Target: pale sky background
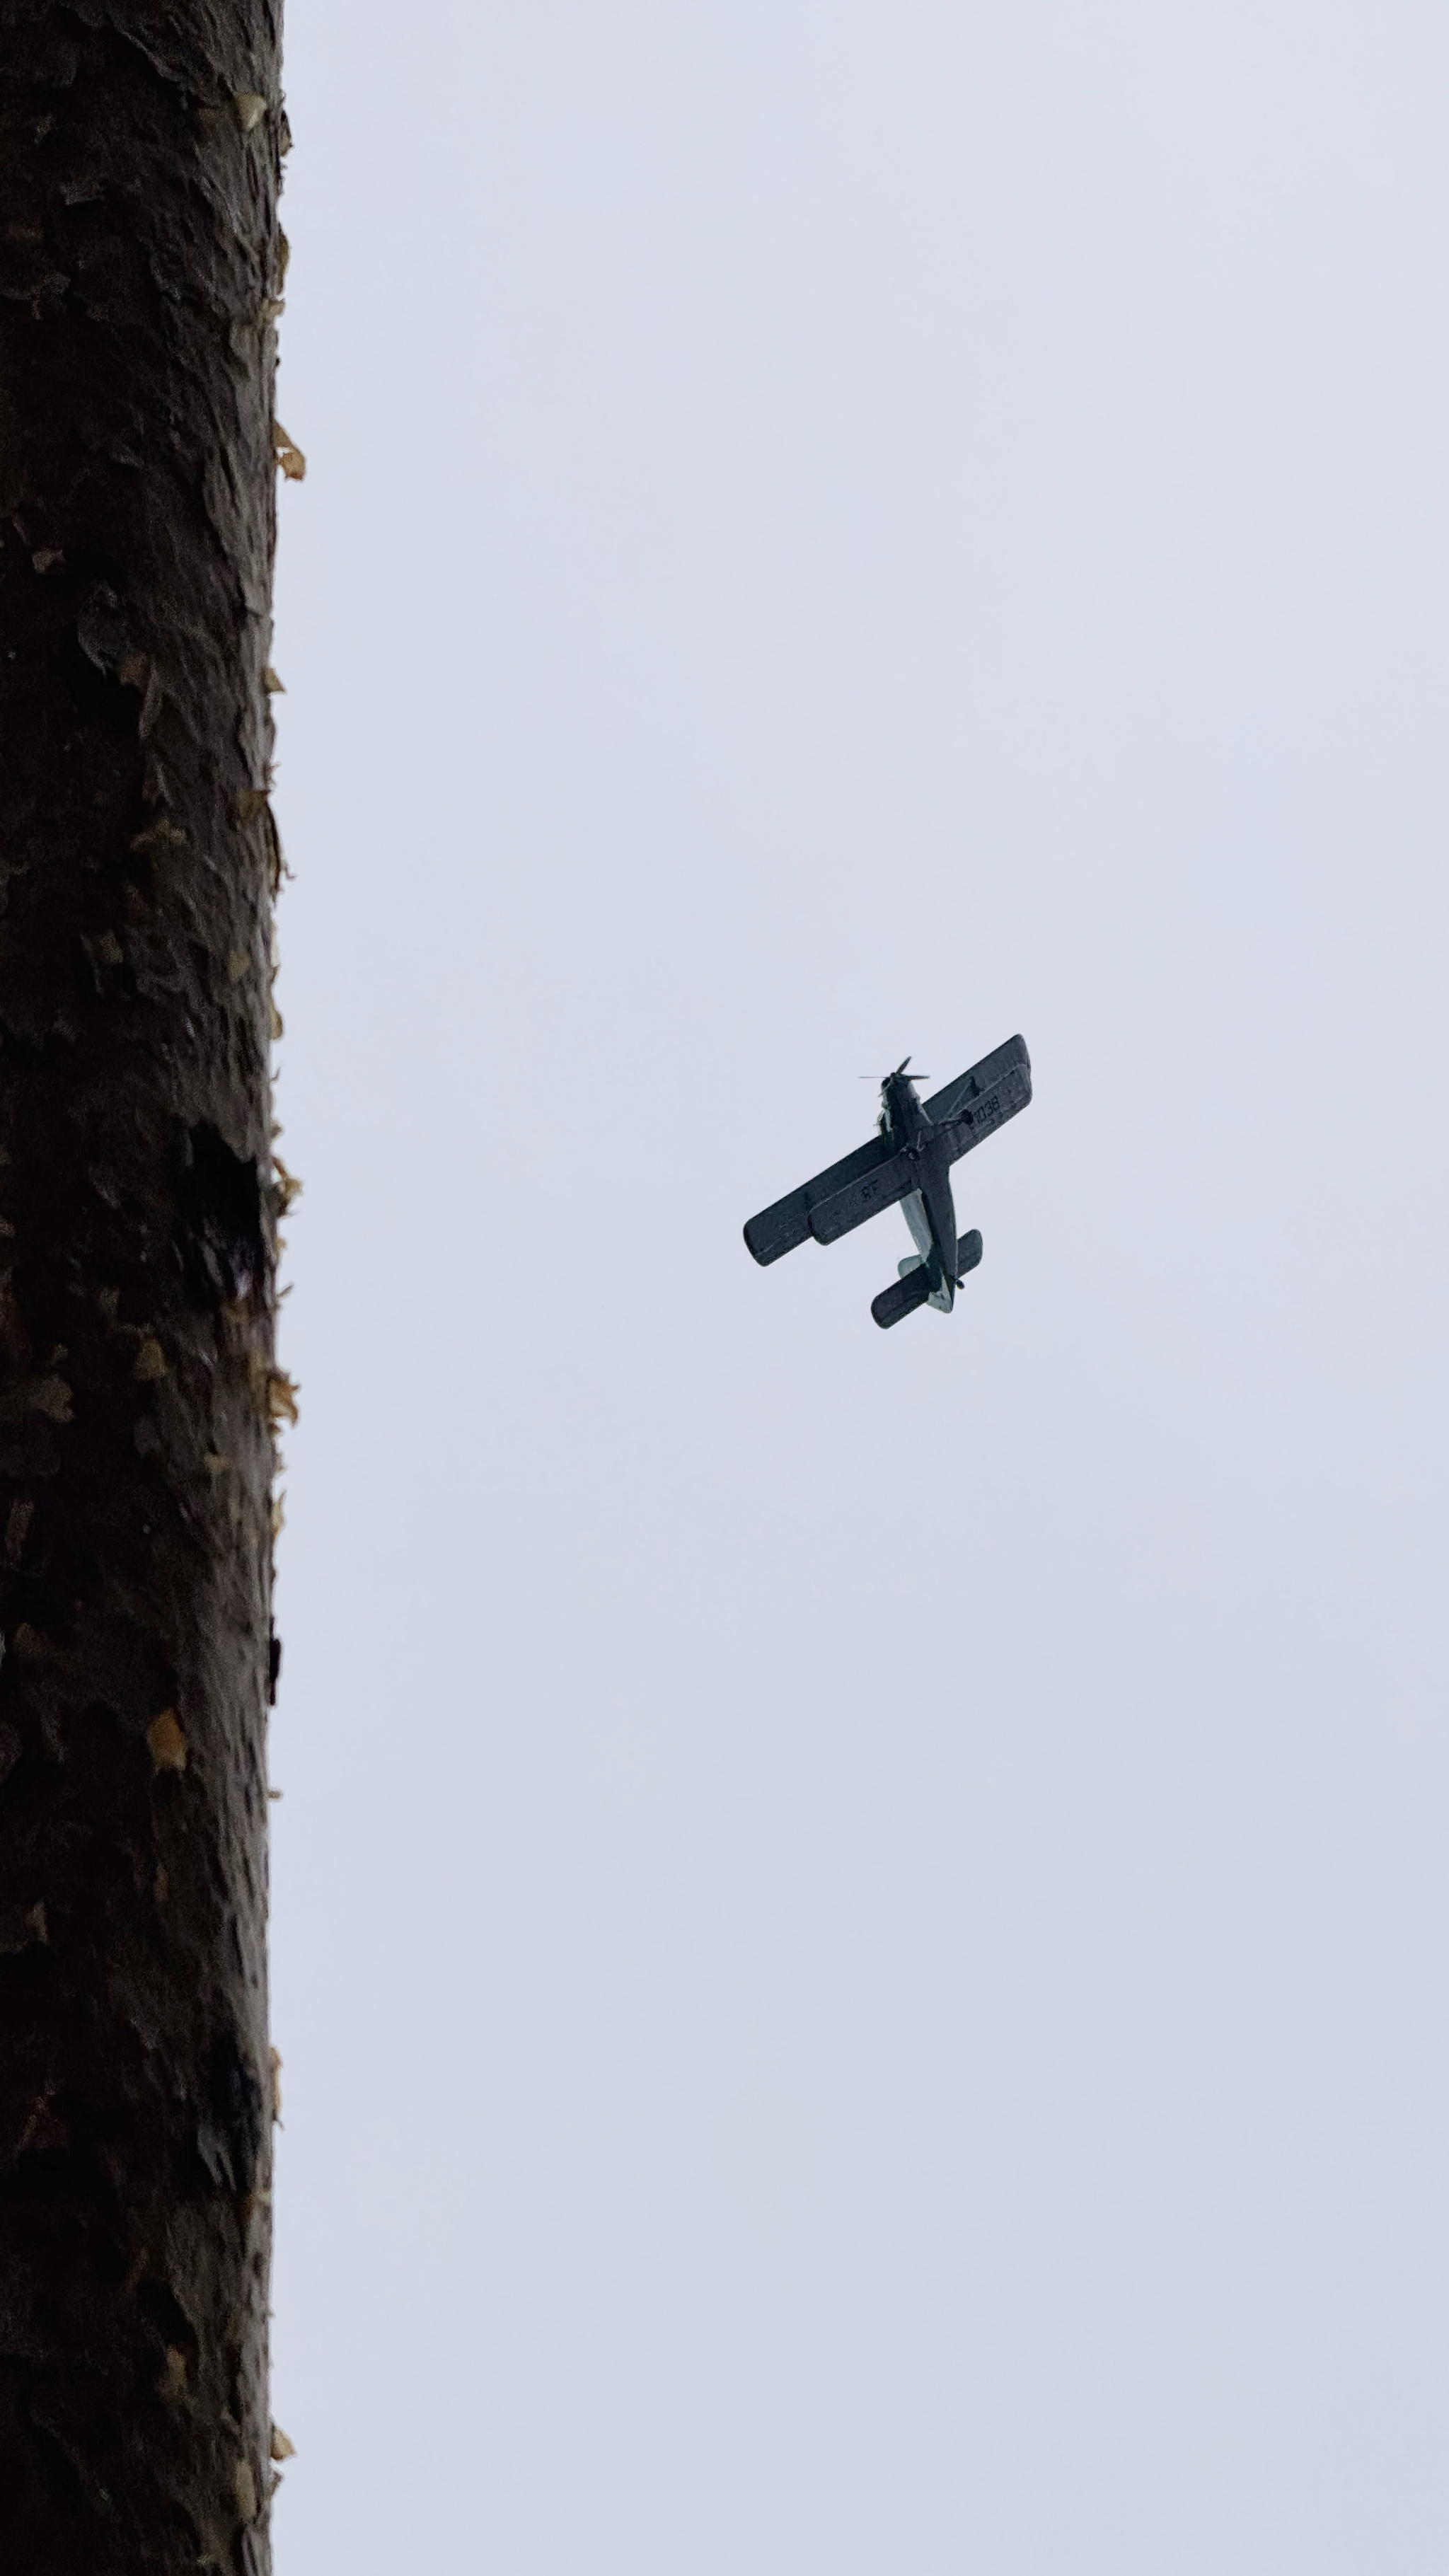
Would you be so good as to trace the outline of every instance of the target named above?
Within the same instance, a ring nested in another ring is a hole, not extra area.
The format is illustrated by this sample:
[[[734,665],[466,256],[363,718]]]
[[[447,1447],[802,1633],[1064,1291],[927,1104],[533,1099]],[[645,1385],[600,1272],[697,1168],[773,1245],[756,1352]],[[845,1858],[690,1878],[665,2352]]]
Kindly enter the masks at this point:
[[[279,597],[283,1151],[302,1175],[283,1356],[303,1384],[281,1560],[273,1988],[287,2092],[279,2174],[275,2412],[299,2448],[276,2505],[281,2576],[1416,2576],[1449,2563],[1449,1747],[1445,1738],[1449,19],[1424,0],[1059,0],[289,0],[289,284],[279,410],[311,470],[282,492]],[[899,1214],[760,1272],[741,1222],[869,1132],[872,1073],[909,1051],[939,1083],[1021,1029],[1037,1100],[958,1171],[958,1214],[987,1247],[955,1313],[877,1332],[868,1305],[909,1245]]]

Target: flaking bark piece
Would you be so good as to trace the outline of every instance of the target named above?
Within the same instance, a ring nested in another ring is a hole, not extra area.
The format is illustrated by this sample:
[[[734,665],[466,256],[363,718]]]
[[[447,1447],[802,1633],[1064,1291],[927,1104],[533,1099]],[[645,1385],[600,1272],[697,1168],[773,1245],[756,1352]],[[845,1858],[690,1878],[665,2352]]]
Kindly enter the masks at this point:
[[[175,1709],[168,1708],[160,1713],[147,1729],[147,1741],[155,1771],[183,1772],[187,1767],[189,1747]]]
[[[277,465],[286,479],[300,482],[305,478],[307,467],[305,455],[278,422],[274,430],[274,451]]]

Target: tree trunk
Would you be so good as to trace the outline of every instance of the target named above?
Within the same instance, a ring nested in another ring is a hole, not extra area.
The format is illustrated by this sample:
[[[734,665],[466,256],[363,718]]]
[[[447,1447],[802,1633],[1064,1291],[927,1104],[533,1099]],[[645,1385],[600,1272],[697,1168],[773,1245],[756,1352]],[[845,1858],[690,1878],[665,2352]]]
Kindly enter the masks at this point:
[[[274,324],[281,281],[279,23],[273,0],[0,0],[0,1357],[0,2563],[23,2576],[118,2576],[146,2569],[265,2570],[270,2483],[266,2359],[272,2113],[265,1970],[273,1424],[291,1395],[273,1365],[273,1275],[281,1188],[269,1148],[270,924],[280,860],[269,808],[269,615],[274,516]]]

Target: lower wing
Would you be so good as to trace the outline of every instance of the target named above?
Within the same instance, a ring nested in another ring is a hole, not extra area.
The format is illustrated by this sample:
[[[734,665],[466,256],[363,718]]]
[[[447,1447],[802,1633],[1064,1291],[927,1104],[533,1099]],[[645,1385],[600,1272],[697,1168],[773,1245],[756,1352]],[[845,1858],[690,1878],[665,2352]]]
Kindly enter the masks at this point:
[[[920,1173],[914,1156],[898,1152],[872,1171],[812,1206],[809,1220],[811,1234],[824,1245],[833,1242],[887,1206],[901,1199],[920,1183]]]
[[[894,1159],[893,1147],[879,1134],[856,1151],[754,1217],[744,1226],[744,1239],[753,1257],[764,1266],[815,1235],[817,1240],[829,1241],[875,1212],[875,1208],[905,1194],[909,1183],[903,1179],[900,1188],[874,1192],[856,1215],[847,1216],[828,1233],[822,1233],[816,1219],[849,1197],[852,1189],[867,1182]]]

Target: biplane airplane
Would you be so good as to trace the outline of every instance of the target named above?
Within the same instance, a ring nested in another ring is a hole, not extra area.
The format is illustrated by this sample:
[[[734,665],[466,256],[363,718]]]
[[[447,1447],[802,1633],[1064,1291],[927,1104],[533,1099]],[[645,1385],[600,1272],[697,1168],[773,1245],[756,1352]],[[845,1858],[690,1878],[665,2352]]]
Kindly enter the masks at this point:
[[[900,1203],[917,1250],[898,1265],[898,1280],[875,1298],[870,1312],[884,1330],[923,1305],[950,1313],[957,1288],[982,1257],[982,1236],[976,1229],[958,1239],[950,1167],[1030,1102],[1032,1092],[1029,1050],[1018,1034],[926,1101],[918,1100],[908,1058],[882,1081],[878,1133],[862,1147],[752,1218],[743,1229],[746,1245],[757,1262],[767,1266],[809,1238],[828,1245],[892,1204]]]

